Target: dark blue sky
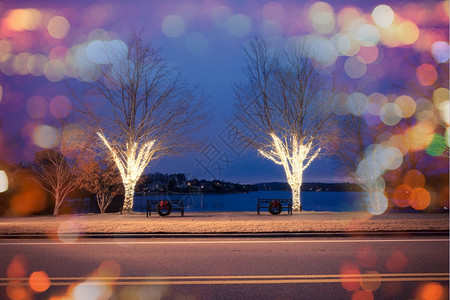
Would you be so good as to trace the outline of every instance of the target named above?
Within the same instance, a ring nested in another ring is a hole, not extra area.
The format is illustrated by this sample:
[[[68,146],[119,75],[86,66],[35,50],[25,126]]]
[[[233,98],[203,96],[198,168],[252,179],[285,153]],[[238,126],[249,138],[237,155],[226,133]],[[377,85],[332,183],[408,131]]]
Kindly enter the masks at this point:
[[[405,57],[415,57],[419,62],[435,66],[442,61],[442,54],[431,53],[432,46],[441,41],[448,47],[448,7],[440,1],[406,1],[402,2],[350,1],[317,2],[313,1],[217,1],[213,0],[157,1],[79,1],[25,1],[4,3],[1,11],[2,17],[0,78],[4,96],[0,103],[0,117],[3,124],[2,133],[19,138],[20,150],[15,150],[16,160],[30,160],[40,144],[37,132],[41,125],[51,125],[55,118],[63,118],[67,106],[55,107],[60,98],[54,98],[66,94],[64,81],[69,77],[79,77],[73,69],[74,61],[69,59],[68,53],[76,53],[77,46],[92,40],[96,34],[106,35],[112,40],[125,39],[132,26],[145,28],[144,37],[162,49],[162,56],[179,67],[191,84],[196,85],[207,94],[212,123],[203,133],[206,143],[203,149],[195,153],[187,153],[181,157],[164,158],[150,166],[146,172],[176,173],[183,172],[193,177],[210,179],[214,178],[245,183],[286,180],[282,168],[258,156],[254,149],[235,149],[232,138],[233,126],[240,126],[232,117],[234,98],[232,85],[242,79],[244,60],[242,49],[248,39],[256,34],[272,35],[282,44],[297,38],[305,38],[321,50],[314,58],[326,68],[341,68],[348,82],[367,97],[376,92],[393,97],[397,92],[391,83],[414,77],[414,72],[406,72]],[[335,176],[332,159],[325,156],[314,161],[304,174],[304,181],[342,181]],[[40,59],[46,60],[40,69],[31,65]],[[373,9],[381,4],[391,5],[381,7],[377,14]],[[46,106],[45,112],[38,109],[39,105]],[[439,43],[438,50],[444,47]]]

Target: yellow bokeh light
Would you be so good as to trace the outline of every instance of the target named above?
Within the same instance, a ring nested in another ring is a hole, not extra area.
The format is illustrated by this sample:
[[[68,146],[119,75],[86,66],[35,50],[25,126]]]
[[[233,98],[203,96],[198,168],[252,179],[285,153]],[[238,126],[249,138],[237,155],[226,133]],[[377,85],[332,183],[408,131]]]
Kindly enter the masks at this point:
[[[441,109],[441,104],[446,102],[450,100],[450,93],[449,89],[440,87],[442,88],[438,88],[433,91],[433,102],[435,106],[437,109]]]
[[[60,39],[64,38],[66,36],[70,29],[70,24],[68,20],[65,17],[61,16],[56,16],[51,19],[50,20],[47,26],[47,29],[49,33],[53,38]]]
[[[334,11],[331,5],[327,3],[319,1],[315,3],[309,8],[308,15],[316,32],[323,34],[328,34],[334,30],[335,24]]]
[[[381,42],[388,47],[396,47],[400,45],[402,45],[401,44],[396,27],[391,25],[391,26],[380,28],[381,37],[380,38]]]
[[[36,30],[38,27],[42,19],[42,13],[35,9],[15,9],[10,11],[7,17],[6,21],[6,25],[11,29],[15,31],[32,30]]]
[[[392,24],[395,15],[391,7],[387,5],[377,5],[379,6],[375,7],[371,14],[372,18],[377,26],[382,27],[386,27]]]
[[[10,42],[7,40],[2,39],[1,41],[0,39],[0,60],[3,60],[3,58],[10,55],[12,50],[12,46]]]
[[[25,75],[29,73],[28,64],[28,60],[30,59],[31,55],[31,54],[27,52],[23,52],[14,57],[13,64],[12,66],[15,72],[20,75]]]
[[[404,22],[403,22],[396,28],[398,37],[399,38],[401,43],[405,45],[409,45],[414,43],[417,41],[420,32],[419,29],[415,23],[408,21]]]
[[[8,190],[8,178],[6,173],[2,170],[0,170],[0,193]]]
[[[401,109],[401,117],[404,118],[408,118],[412,116],[415,112],[416,108],[416,104],[413,98],[409,96],[405,95],[401,95],[396,99],[394,103]]]
[[[420,122],[414,126],[409,128],[405,133],[405,137],[407,138],[409,148],[413,151],[425,149],[430,143],[433,139],[434,135],[434,128],[433,124],[429,122]]]
[[[352,20],[359,19],[361,16],[361,12],[358,8],[352,7],[344,7],[339,13],[337,18],[338,24],[339,24],[341,28],[346,29],[352,21]]]

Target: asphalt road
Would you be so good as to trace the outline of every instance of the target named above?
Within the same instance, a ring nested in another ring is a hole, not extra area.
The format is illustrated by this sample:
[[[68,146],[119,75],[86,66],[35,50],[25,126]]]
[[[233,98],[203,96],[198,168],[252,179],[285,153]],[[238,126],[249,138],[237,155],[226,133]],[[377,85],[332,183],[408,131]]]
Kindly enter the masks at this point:
[[[394,237],[358,238],[310,238],[186,239],[86,239],[74,241],[69,239],[57,240],[0,240],[0,299],[48,299],[52,296],[69,296],[73,299],[246,299],[408,299],[432,293],[448,298],[449,272],[449,238],[428,236],[403,238]]]

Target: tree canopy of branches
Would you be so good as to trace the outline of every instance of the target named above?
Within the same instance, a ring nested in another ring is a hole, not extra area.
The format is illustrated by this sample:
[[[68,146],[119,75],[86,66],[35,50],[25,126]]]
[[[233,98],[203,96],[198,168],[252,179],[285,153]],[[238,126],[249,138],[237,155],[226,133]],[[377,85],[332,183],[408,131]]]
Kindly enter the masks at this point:
[[[57,215],[60,207],[64,199],[73,191],[78,187],[72,167],[63,154],[56,150],[51,149],[49,150],[45,150],[35,153],[35,159],[32,165],[33,171],[37,175],[40,186],[51,194],[55,200],[53,215]]]
[[[80,169],[80,173],[78,179],[81,188],[83,188],[96,195],[97,203],[101,213],[104,213],[112,201],[114,197],[120,194],[123,194],[123,187],[119,172],[113,161],[109,160],[98,161],[93,159],[90,159],[81,164]]]
[[[77,96],[78,99],[83,99],[84,111],[91,126],[104,146],[105,153],[111,156],[120,172],[125,191],[124,210],[132,211],[134,194],[136,183],[150,162],[162,156],[178,152],[194,145],[191,133],[196,131],[205,124],[203,96],[194,88],[190,86],[177,69],[171,67],[160,55],[160,51],[142,40],[142,31],[132,33],[127,43],[120,47],[115,47],[107,41],[104,42],[104,54],[103,61],[96,64],[96,80],[86,84],[89,93]],[[87,99],[83,98],[88,95]]]
[[[336,83],[333,76],[329,77],[321,73],[314,63],[307,55],[307,50],[301,46],[294,46],[290,49],[285,51],[274,50],[270,43],[259,38],[250,40],[248,46],[244,49],[247,63],[244,71],[245,80],[234,87],[236,97],[238,101],[237,112],[237,117],[241,119],[254,135],[250,137],[244,137],[262,156],[271,160],[277,164],[282,165],[293,194],[294,210],[301,210],[300,189],[302,182],[303,172],[319,154],[324,149],[330,146],[335,139],[333,108],[339,95],[336,88]]]

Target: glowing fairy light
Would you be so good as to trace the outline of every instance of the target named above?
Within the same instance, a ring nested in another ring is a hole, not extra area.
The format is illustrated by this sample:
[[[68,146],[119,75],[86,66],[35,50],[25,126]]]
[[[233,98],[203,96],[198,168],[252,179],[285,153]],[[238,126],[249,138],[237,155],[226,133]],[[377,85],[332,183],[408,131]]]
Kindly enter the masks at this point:
[[[97,132],[97,134],[111,153],[112,157],[118,168],[121,175],[123,184],[125,189],[125,196],[124,209],[131,211],[133,203],[133,198],[136,184],[144,170],[152,158],[155,150],[154,145],[155,141],[149,141],[140,146],[139,145],[140,151],[137,151],[138,147],[138,142],[131,143],[127,143],[125,149],[120,149],[116,147],[112,147],[102,132]]]
[[[292,191],[293,205],[293,210],[297,211],[301,209],[300,189],[302,182],[303,171],[307,168],[320,152],[321,148],[317,149],[313,155],[309,156],[312,147],[310,142],[305,145],[295,137],[289,139],[285,137],[283,142],[278,136],[271,132],[272,142],[268,151],[259,149],[259,153],[266,158],[280,165],[282,165],[285,171],[287,179]]]

